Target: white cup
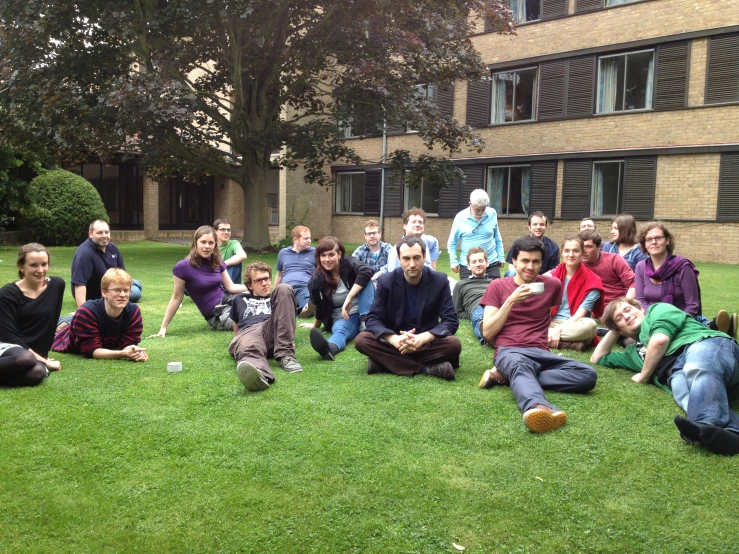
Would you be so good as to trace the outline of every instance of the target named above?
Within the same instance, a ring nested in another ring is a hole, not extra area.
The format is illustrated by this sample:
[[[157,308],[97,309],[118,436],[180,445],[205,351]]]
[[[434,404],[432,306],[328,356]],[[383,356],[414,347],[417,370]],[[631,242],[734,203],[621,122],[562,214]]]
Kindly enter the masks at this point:
[[[182,371],[182,362],[169,362],[167,365],[167,371],[171,373],[180,372]]]
[[[542,294],[544,291],[544,283],[542,282],[533,282],[528,285],[529,289],[532,294]]]

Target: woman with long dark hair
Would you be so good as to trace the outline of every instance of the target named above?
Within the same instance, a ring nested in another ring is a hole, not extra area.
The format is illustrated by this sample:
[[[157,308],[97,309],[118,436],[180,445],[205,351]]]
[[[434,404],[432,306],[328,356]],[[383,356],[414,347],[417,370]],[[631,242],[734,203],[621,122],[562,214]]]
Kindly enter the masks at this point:
[[[636,238],[637,234],[636,221],[630,214],[620,214],[612,220],[610,235],[612,240],[603,244],[601,250],[605,252],[617,254],[624,258],[630,268],[634,271],[637,264],[649,256],[642,252]]]
[[[168,325],[181,305],[186,290],[212,330],[233,330],[233,322],[229,316],[234,294],[247,291],[246,286],[233,284],[225,265],[216,246],[216,233],[211,226],[201,226],[194,233],[189,255],[174,266],[173,271],[174,290],[172,296],[167,306],[159,332],[155,336],[165,337]]]
[[[591,317],[601,317],[604,308],[603,295],[603,286],[600,278],[582,263],[584,247],[582,239],[575,234],[565,238],[561,244],[561,253],[563,261],[551,272],[552,276],[558,278],[562,284],[562,302],[552,310],[552,319],[549,331],[549,347],[582,351],[589,345],[597,332],[597,324]]]
[[[8,284],[0,289],[0,384],[8,386],[30,386],[38,384],[52,371],[61,369],[60,361],[47,357],[53,341],[57,323],[61,312],[65,282],[61,277],[48,276],[50,256],[48,251],[42,244],[30,243],[20,247],[17,260],[19,280]]]
[[[327,236],[320,240],[316,248],[316,270],[308,285],[311,300],[315,306],[315,320],[313,324],[301,324],[301,328],[311,328],[310,337],[311,345],[321,356],[325,360],[333,360],[338,353],[344,350],[347,342],[351,340],[358,334],[374,298],[375,287],[371,283],[373,272],[369,266],[346,254],[345,247],[337,237]],[[321,325],[331,335],[327,340],[319,329]]]

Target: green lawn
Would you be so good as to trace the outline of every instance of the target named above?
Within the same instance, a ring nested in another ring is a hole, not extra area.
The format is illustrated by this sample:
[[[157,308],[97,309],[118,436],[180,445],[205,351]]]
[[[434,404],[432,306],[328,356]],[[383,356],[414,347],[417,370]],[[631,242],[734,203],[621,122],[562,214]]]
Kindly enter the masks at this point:
[[[464,345],[457,381],[366,374],[366,359],[350,346],[334,363],[321,361],[309,346],[306,330],[297,330],[298,359],[306,369],[302,374],[286,374],[276,366],[277,383],[266,393],[245,393],[227,351],[229,334],[210,331],[189,298],[170,324],[166,339],[144,339],[151,361],[144,363],[94,361],[61,354],[63,369],[34,389],[0,389],[0,552],[332,552],[337,553],[456,552],[453,542],[472,552],[731,552],[739,546],[739,458],[719,457],[681,442],[671,419],[682,413],[669,395],[656,387],[633,385],[630,372],[598,368],[599,382],[590,395],[547,394],[570,417],[565,428],[539,436],[526,430],[509,388],[479,390],[477,380],[490,365],[492,351],[476,344],[468,322],[462,322],[458,334]],[[128,269],[144,283],[142,308],[146,335],[156,333],[172,289],[171,267],[187,253],[187,247],[154,243],[121,244]],[[722,307],[739,312],[739,266],[700,264],[704,311],[709,317]],[[72,248],[53,248],[51,273],[69,279]],[[0,247],[0,284],[14,279],[16,249]],[[166,362],[183,361],[183,373],[167,374]],[[73,310],[72,296],[67,291],[64,311]],[[448,271],[446,253],[439,268]],[[275,255],[260,258],[274,265]]]

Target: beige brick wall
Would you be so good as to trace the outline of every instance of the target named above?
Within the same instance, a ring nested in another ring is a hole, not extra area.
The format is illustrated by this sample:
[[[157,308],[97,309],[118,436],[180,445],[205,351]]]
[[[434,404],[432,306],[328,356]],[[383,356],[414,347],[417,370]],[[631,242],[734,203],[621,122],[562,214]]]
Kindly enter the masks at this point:
[[[705,96],[706,77],[707,65],[707,52],[708,38],[696,39],[691,42],[691,46],[689,76],[689,83],[688,106],[694,106],[703,105]]]
[[[627,113],[581,119],[500,126],[477,130],[487,143],[482,153],[465,151],[452,157],[465,158],[604,150],[713,144],[720,143],[737,143],[739,139],[736,129],[739,125],[739,105],[659,112]],[[388,138],[388,151],[400,148],[407,149],[415,156],[428,151],[414,134]],[[379,160],[381,153],[381,138],[352,141],[365,159]]]
[[[519,27],[517,36],[502,36],[487,34],[471,38],[485,63],[495,63],[555,53],[665,36],[707,29],[724,27],[739,22],[739,3],[734,0],[653,0],[645,2]]]
[[[244,217],[244,207],[243,192],[241,186],[237,183],[228,179],[216,178],[214,189],[214,219],[224,218],[230,221],[233,231],[233,238],[238,238],[243,237]]]
[[[143,189],[144,223],[144,230],[147,235],[155,233],[159,230],[159,198],[158,183],[144,174]]]
[[[716,219],[720,164],[721,154],[706,154],[704,155],[685,155],[659,156],[657,168],[655,203],[655,216],[659,218]]]

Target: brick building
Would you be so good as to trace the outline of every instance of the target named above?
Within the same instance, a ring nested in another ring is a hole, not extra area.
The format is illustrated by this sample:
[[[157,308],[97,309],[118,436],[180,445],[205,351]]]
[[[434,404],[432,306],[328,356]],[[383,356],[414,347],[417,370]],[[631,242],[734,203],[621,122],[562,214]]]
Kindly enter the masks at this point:
[[[626,211],[642,222],[656,218],[666,221],[677,238],[677,252],[697,261],[739,262],[739,1],[720,0],[510,0],[520,22],[517,36],[501,36],[488,31],[480,20],[472,40],[489,70],[489,81],[455,83],[452,92],[429,90],[428,94],[460,120],[474,126],[487,143],[483,152],[453,156],[467,178],[439,190],[386,186],[381,210],[382,169],[376,165],[330,167],[337,185],[328,191],[304,184],[299,171],[284,175],[286,208],[302,215],[316,237],[334,233],[350,242],[362,242],[362,223],[370,216],[384,218],[385,239],[396,240],[402,232],[399,216],[406,207],[420,204],[430,215],[426,230],[445,244],[454,214],[466,206],[470,190],[486,188],[498,213],[506,248],[526,230],[526,213],[538,209],[554,218],[548,233],[555,241],[577,230],[579,219],[592,215],[606,236],[612,216]],[[388,133],[388,150],[403,148],[417,154],[427,151],[413,132]],[[364,159],[381,160],[382,137],[356,139],[346,132]]]

